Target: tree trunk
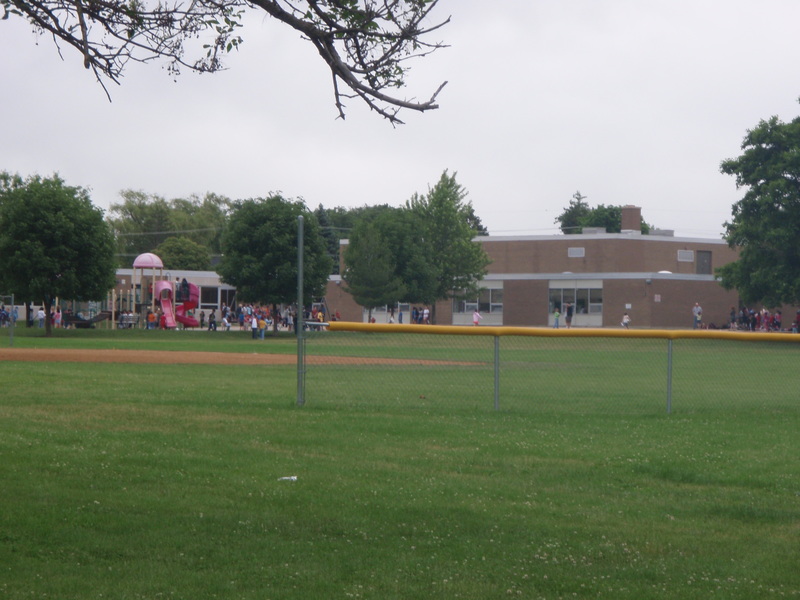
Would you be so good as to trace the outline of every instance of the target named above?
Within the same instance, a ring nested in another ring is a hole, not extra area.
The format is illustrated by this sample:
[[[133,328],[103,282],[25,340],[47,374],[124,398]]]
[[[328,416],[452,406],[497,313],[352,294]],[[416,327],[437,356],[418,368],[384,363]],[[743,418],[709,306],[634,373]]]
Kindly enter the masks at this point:
[[[45,314],[45,337],[52,337],[52,324],[51,309],[53,302],[51,298],[45,297],[43,306]]]

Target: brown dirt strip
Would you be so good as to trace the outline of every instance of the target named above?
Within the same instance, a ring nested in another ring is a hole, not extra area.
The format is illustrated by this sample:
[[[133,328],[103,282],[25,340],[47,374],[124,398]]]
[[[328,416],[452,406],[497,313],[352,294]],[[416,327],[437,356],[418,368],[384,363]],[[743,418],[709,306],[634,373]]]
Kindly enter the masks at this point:
[[[148,364],[205,364],[228,365],[295,365],[297,361],[296,355],[243,353],[118,350],[43,349],[4,348],[0,350],[0,361],[66,362],[119,363]],[[379,365],[464,364],[450,361],[432,361],[386,358],[326,356],[312,356],[306,355],[306,364],[327,365],[338,364]]]

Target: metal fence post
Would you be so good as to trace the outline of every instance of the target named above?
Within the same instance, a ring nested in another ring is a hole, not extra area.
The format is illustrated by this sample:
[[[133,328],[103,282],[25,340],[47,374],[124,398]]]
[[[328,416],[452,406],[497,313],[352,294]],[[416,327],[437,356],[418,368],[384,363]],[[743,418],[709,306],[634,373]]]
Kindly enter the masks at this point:
[[[500,379],[500,336],[494,336],[494,406],[496,411],[499,410],[499,401]]]
[[[298,242],[297,259],[298,263],[297,288],[298,299],[297,300],[297,313],[295,321],[297,329],[297,406],[304,406],[305,359],[304,328],[304,323],[303,312],[304,308],[303,299],[303,260],[304,230],[303,225],[304,219],[303,215],[298,215]]]
[[[673,354],[673,340],[668,338],[667,374],[667,414],[671,414],[672,394],[672,376]]]

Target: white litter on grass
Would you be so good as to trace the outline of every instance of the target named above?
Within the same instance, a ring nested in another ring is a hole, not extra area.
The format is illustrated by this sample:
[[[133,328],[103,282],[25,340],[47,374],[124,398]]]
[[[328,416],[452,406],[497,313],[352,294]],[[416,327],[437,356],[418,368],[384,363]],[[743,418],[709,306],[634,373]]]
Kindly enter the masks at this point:
[[[295,481],[297,480],[297,476],[284,476],[286,477],[281,477],[277,480],[282,481]]]

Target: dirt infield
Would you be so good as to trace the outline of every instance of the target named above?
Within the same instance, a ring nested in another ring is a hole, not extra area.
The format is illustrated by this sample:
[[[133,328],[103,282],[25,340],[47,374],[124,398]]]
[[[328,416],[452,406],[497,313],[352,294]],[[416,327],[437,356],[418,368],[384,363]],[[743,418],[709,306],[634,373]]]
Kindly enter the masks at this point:
[[[66,362],[117,363],[148,364],[205,364],[228,365],[295,365],[297,361],[296,355],[282,354],[232,353],[212,352],[184,352],[162,351],[118,350],[38,349],[0,348],[0,361]],[[306,356],[306,363],[314,365],[351,364],[369,365],[390,364],[420,364],[426,361],[379,358],[323,356]],[[434,361],[438,364],[444,364],[439,361]]]

